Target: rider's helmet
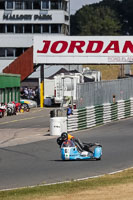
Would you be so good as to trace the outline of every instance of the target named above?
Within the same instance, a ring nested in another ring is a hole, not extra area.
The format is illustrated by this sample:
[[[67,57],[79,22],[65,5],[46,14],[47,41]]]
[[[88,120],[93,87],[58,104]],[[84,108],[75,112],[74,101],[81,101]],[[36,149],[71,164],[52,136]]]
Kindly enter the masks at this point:
[[[68,140],[68,134],[65,132],[64,131],[61,135],[61,138],[64,140],[62,141]]]

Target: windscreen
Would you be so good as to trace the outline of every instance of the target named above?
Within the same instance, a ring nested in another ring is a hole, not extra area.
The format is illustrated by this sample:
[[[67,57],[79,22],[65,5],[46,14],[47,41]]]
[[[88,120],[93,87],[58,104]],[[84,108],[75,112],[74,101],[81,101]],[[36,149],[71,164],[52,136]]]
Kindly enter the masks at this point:
[[[74,145],[73,141],[69,140],[67,141],[66,141],[62,143],[62,147],[75,147],[75,143]]]

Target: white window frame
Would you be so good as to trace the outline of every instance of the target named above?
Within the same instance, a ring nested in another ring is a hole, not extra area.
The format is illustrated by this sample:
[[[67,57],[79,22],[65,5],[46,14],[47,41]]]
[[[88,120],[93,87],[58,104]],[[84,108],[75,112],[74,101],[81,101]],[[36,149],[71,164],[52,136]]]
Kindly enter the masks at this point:
[[[14,10],[14,4],[15,2],[10,0],[6,0],[5,5],[5,9],[8,10]],[[7,6],[9,1],[13,3],[13,7],[12,8],[8,8]]]

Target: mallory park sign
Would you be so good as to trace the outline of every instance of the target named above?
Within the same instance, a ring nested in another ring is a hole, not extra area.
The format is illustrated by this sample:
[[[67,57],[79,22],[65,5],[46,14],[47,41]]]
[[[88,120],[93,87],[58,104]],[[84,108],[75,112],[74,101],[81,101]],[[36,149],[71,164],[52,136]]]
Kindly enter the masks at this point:
[[[57,35],[59,36],[54,35],[56,36],[35,36],[34,39],[34,63],[53,64],[129,64],[133,63],[133,37],[131,36],[61,36]]]
[[[17,15],[13,14],[15,15],[8,14],[4,14],[3,16],[3,20],[52,20],[52,15],[43,15],[45,14],[41,15],[32,15],[30,14],[26,15],[28,14],[23,15],[21,14],[22,15],[15,14]]]

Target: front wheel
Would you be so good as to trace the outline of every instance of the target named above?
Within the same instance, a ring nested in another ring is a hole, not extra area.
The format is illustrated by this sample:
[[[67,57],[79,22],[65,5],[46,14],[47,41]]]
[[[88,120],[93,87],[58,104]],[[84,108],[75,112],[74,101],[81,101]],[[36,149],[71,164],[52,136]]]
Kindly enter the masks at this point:
[[[100,158],[96,158],[96,162],[97,161],[101,160],[101,156]]]
[[[1,111],[0,114],[0,118],[4,117],[3,116]]]

